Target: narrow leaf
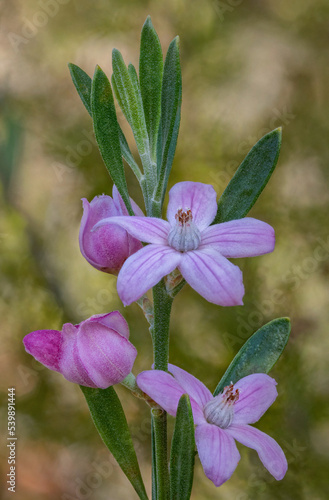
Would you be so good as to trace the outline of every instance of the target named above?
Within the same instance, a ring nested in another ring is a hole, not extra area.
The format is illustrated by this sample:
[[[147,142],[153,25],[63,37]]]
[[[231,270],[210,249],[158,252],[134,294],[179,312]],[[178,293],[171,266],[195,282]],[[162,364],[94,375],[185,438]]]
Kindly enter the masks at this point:
[[[170,461],[170,500],[189,500],[191,493],[193,481],[195,450],[194,423],[189,397],[186,393],[180,399],[177,411],[175,427],[172,441]]]
[[[140,57],[139,64],[139,73],[141,92],[146,123],[150,144],[151,153],[154,160],[156,159],[156,151],[157,137],[160,119],[161,109],[161,94],[163,70],[163,59],[161,45],[157,34],[152,24],[150,16],[149,15],[144,24],[141,35]]]
[[[73,63],[69,63],[68,65],[70,72],[72,80],[80,97],[88,112],[92,117],[91,103],[90,101],[91,95],[92,79],[79,67]]]
[[[104,72],[97,65],[92,83],[91,104],[95,135],[104,162],[125,203],[130,215],[134,215],[130,202],[124,171],[119,135],[119,126],[117,120],[111,86],[109,81]]]
[[[239,167],[232,179],[223,193],[218,203],[218,210],[215,218],[212,224],[243,218],[250,210],[265,187],[271,176],[277,163],[281,146],[282,130],[278,128],[262,137],[250,151]]]
[[[92,80],[82,69],[75,65],[71,63],[68,64],[71,74],[73,82],[90,116],[92,116],[91,103],[91,98]],[[125,137],[121,129],[120,125],[118,125],[119,129],[119,137],[122,155],[127,163],[131,168],[139,181],[141,178],[142,174],[131,152]]]
[[[278,318],[268,323],[262,327],[250,337],[237,354],[226,371],[215,390],[214,396],[220,393],[224,388],[232,382],[235,383],[242,378],[253,373],[268,373],[277,361],[282,353],[288,341],[291,329],[290,318]]]
[[[85,397],[94,423],[103,441],[115,458],[137,493],[140,499],[145,500],[148,498],[145,490],[132,440],[124,412],[119,399],[113,387],[106,389],[96,389],[80,386]]]
[[[140,155],[142,156],[148,153],[148,139],[140,92],[138,88],[138,79],[136,82],[136,71],[133,65],[129,65],[129,72],[124,62],[121,54],[117,49],[113,49],[112,56],[112,62],[113,72],[112,81],[115,94],[119,104],[124,114],[132,129]]]
[[[122,155],[123,157],[134,173],[140,182],[142,178],[142,174],[137,163],[136,162],[131,152],[126,139],[120,127],[119,128],[119,138]]]
[[[158,138],[158,162],[159,182],[156,197],[160,201],[163,197],[163,193],[166,188],[166,181],[169,176],[175,151],[179,129],[182,89],[182,82],[179,55],[179,40],[177,36],[171,43],[167,53],[164,67],[162,89],[161,112],[161,117]]]

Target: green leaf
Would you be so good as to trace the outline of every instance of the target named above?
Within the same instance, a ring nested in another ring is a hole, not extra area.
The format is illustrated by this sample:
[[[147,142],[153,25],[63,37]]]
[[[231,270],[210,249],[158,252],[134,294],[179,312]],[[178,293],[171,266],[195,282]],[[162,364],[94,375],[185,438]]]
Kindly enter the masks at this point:
[[[170,461],[170,500],[189,500],[191,493],[193,481],[195,450],[194,423],[190,401],[188,395],[184,394],[180,399],[177,411],[175,427],[172,441]]]
[[[113,387],[106,389],[97,389],[81,386],[80,387],[85,397],[94,423],[103,441],[115,458],[137,493],[140,499],[145,500],[148,498],[145,490],[132,440],[123,409],[119,399]]]
[[[139,154],[143,165],[145,180],[143,191],[145,203],[148,215],[150,215],[150,194],[154,191],[156,180],[156,166],[151,157],[149,140],[146,125],[141,94],[136,70],[132,64],[129,63],[128,70],[123,60],[121,53],[115,48],[112,53],[112,65],[113,69],[112,84],[115,95],[122,110],[133,132]]]
[[[158,166],[159,181],[156,196],[156,200],[162,200],[170,172],[176,147],[179,129],[182,91],[182,83],[181,70],[179,56],[179,38],[177,37],[171,42],[167,53],[164,67],[162,88],[161,111],[161,117],[158,138],[158,144],[157,148],[158,156],[157,160]]]
[[[91,98],[92,80],[82,69],[75,65],[71,63],[68,64],[71,74],[73,82],[80,96],[82,101],[86,108],[91,117],[92,116],[91,103]],[[119,137],[122,155],[127,163],[131,168],[135,174],[138,180],[141,180],[142,174],[131,152],[125,137],[119,125]]]
[[[126,139],[120,127],[119,128],[119,138],[122,155],[125,160],[132,170],[136,176],[139,182],[141,182],[142,178],[142,173],[131,152]]]
[[[91,102],[91,97],[92,79],[83,70],[73,63],[69,63],[68,65],[70,72],[72,80],[80,97],[88,112],[92,117]]]
[[[126,182],[119,136],[120,130],[117,120],[111,86],[109,80],[99,66],[97,66],[94,75],[92,84],[91,101],[92,114],[96,139],[103,159],[106,166],[124,201],[130,215],[134,215],[131,205]]]
[[[288,341],[291,329],[290,318],[278,318],[268,323],[262,327],[250,337],[237,354],[226,371],[215,390],[214,396],[223,391],[224,387],[228,385],[232,382],[235,383],[242,378],[253,373],[268,373],[277,361],[282,353]]]
[[[212,224],[243,218],[250,210],[265,187],[271,176],[277,163],[281,146],[282,130],[278,128],[262,137],[250,151],[239,167],[232,179],[223,193],[218,203],[218,210],[215,218]]]
[[[139,64],[139,71],[140,85],[144,111],[152,158],[156,161],[156,152],[157,138],[161,112],[161,96],[163,69],[163,59],[161,45],[157,34],[152,24],[150,16],[149,15],[144,24],[141,35],[140,57]]]
[[[112,63],[113,71],[112,82],[114,91],[119,104],[124,114],[132,129],[136,141],[137,147],[141,157],[148,153],[148,138],[144,114],[142,106],[142,102],[136,71],[131,63],[128,70],[126,66],[121,54],[117,49],[113,49],[112,56]]]

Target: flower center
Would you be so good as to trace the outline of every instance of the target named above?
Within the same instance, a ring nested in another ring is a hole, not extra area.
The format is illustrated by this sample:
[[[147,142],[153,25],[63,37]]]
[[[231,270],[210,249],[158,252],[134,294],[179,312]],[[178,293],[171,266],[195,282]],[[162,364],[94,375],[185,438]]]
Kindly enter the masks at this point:
[[[230,385],[224,388],[223,392],[207,403],[204,408],[204,414],[206,419],[208,423],[213,424],[223,429],[228,428],[231,424],[233,420],[234,414],[234,404],[238,401],[239,397],[239,389],[234,390],[233,382]]]
[[[176,224],[171,227],[168,237],[168,242],[171,247],[180,252],[184,252],[197,249],[201,241],[201,235],[199,230],[193,221],[192,213],[190,209],[186,209],[184,212],[183,209],[179,209],[175,216]]]

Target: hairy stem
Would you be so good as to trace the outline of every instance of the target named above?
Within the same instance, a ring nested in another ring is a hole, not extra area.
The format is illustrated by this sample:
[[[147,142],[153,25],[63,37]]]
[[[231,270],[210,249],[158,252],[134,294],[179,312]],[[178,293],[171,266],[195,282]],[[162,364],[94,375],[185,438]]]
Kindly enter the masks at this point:
[[[153,338],[154,360],[154,368],[160,370],[167,371],[169,358],[169,329],[171,308],[173,299],[168,296],[164,282],[164,279],[153,288],[154,315]],[[167,438],[167,414],[162,410],[158,410],[152,409],[152,416],[154,435],[154,450],[155,454],[153,462],[153,466],[156,470],[155,474],[156,480],[156,495],[157,500],[168,500],[169,496],[169,480],[168,461]]]

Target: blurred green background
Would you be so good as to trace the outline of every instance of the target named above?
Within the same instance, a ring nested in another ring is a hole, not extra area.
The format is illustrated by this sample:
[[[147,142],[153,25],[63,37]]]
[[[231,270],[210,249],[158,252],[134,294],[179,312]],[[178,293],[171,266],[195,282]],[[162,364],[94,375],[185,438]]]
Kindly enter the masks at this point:
[[[243,270],[246,289],[245,307],[221,308],[208,303],[186,286],[174,302],[171,333],[171,361],[193,373],[212,389],[243,342],[260,326],[275,317],[290,315],[293,327],[289,346],[271,374],[278,380],[279,398],[257,426],[279,441],[287,455],[289,470],[283,481],[277,482],[265,471],[255,452],[240,446],[242,459],[231,480],[218,489],[205,477],[198,459],[192,499],[266,499],[328,499],[329,437],[328,382],[329,264],[328,191],[329,86],[329,3],[324,0],[228,0],[104,1],[82,2],[78,0],[13,0],[1,3],[0,62],[1,137],[0,246],[1,297],[0,301],[1,335],[0,367],[3,402],[0,419],[6,428],[6,388],[16,386],[18,454],[17,500],[124,499],[137,497],[95,433],[80,389],[39,364],[23,351],[22,336],[33,330],[48,328],[60,329],[64,321],[79,322],[90,315],[119,309],[129,321],[132,341],[139,350],[134,373],[151,368],[152,354],[147,325],[137,304],[124,309],[116,294],[116,278],[97,271],[82,258],[77,243],[82,210],[80,198],[111,193],[112,186],[93,139],[91,121],[72,84],[66,64],[73,61],[92,75],[97,62],[110,76],[112,47],[120,49],[126,61],[137,64],[140,31],[147,14],[151,15],[165,51],[173,36],[180,34],[183,78],[183,103],[180,136],[170,184],[187,179],[212,184],[220,195],[249,148],[268,130],[283,126],[283,146],[276,172],[250,214],[273,225],[278,239],[274,254],[237,262]],[[145,481],[150,489],[150,424],[147,407],[118,388],[132,430]],[[6,431],[1,438],[2,499],[11,498],[6,485],[7,466]],[[129,171],[130,195],[142,205],[140,191]],[[131,135],[119,112],[119,117],[135,152]]]

